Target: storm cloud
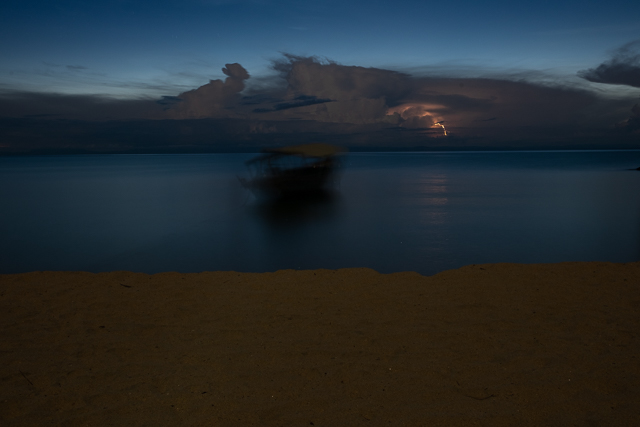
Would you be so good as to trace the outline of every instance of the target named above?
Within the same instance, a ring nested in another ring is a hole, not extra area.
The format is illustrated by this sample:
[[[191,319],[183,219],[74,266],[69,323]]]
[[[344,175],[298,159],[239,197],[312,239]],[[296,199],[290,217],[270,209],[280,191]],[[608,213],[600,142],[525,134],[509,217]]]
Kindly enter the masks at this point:
[[[252,85],[249,73],[241,64],[229,63],[222,69],[226,79],[212,80],[197,88],[178,94],[168,94],[160,99],[124,100],[93,96],[6,92],[0,95],[0,152],[19,152],[39,149],[54,150],[62,144],[69,149],[136,152],[144,151],[165,152],[256,150],[264,146],[310,141],[339,143],[354,149],[401,148],[430,149],[482,147],[519,148],[622,147],[637,146],[640,142],[632,131],[637,123],[637,108],[628,113],[637,100],[607,98],[598,93],[562,84],[537,84],[522,78],[458,78],[434,75],[414,75],[399,71],[344,65],[326,59],[286,55],[272,62],[272,75],[259,77],[260,84]],[[447,135],[438,123],[446,125]]]
[[[623,111],[630,107],[614,105],[587,91],[561,86],[543,86],[521,80],[474,78],[419,77],[396,71],[344,65],[314,57],[286,56],[273,62],[272,67],[278,74],[279,84],[268,85],[269,89],[250,90],[239,96],[248,75],[240,65],[234,64],[240,77],[229,77],[224,83],[218,79],[197,89],[178,95],[182,101],[168,108],[168,117],[192,118],[208,118],[241,117],[246,119],[278,121],[299,120],[360,125],[382,125],[410,128],[430,128],[438,122],[446,121],[452,129],[469,134],[480,128],[499,125],[486,119],[500,119],[500,126],[504,131],[508,127],[585,127],[612,126],[624,117]]]
[[[589,81],[600,83],[604,83],[620,85],[626,85],[640,88],[640,39],[626,44],[615,51],[611,59],[601,64],[597,67],[579,72],[579,76]]]

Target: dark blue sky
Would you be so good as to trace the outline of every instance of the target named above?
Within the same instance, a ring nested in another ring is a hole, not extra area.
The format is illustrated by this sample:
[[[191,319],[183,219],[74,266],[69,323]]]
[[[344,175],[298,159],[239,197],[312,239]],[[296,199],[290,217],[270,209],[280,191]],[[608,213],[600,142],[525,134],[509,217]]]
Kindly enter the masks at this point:
[[[229,98],[207,100],[219,106],[204,113],[191,105],[162,119],[242,118],[254,120],[315,120],[323,114],[321,122],[362,124],[382,121],[378,109],[368,118],[374,100],[381,99],[387,115],[400,114],[404,120],[427,116],[433,122],[441,120],[469,129],[471,122],[489,122],[501,113],[497,105],[510,96],[509,112],[517,103],[514,97],[521,96],[523,104],[535,104],[542,97],[567,97],[566,91],[595,100],[591,113],[602,129],[636,116],[630,110],[640,99],[640,84],[635,84],[640,68],[640,1],[458,1],[436,2],[414,1],[290,1],[244,0],[60,2],[28,1],[4,1],[0,6],[0,94],[4,103],[0,108],[0,116],[29,117],[46,114],[85,119],[161,118],[154,112],[129,103],[115,115],[94,106],[88,109],[79,99],[55,99],[54,95],[100,98],[157,101],[164,96],[175,97],[220,78],[223,85],[225,64],[240,64],[250,77],[233,81],[235,95],[261,101],[252,111]],[[343,91],[344,84],[337,77],[325,78],[326,73],[343,76],[348,71],[350,79],[381,79],[379,85],[388,80],[386,72],[395,71],[405,76],[402,93],[386,90],[376,94]],[[301,96],[312,100],[295,116],[254,117],[256,111],[267,111],[277,105],[288,105]],[[457,107],[482,102],[493,100],[495,105],[472,118]],[[558,89],[556,95],[530,93],[529,87],[507,88],[497,81]],[[513,126],[538,126],[543,117],[523,120],[532,113],[523,106],[520,120],[502,121]],[[324,68],[295,67],[296,61],[313,56]],[[363,109],[359,119],[335,119],[341,111]],[[456,79],[470,91],[451,91],[455,84],[434,79]],[[382,71],[368,78],[359,72],[369,68]],[[333,110],[326,113],[318,99],[330,100],[323,106]],[[274,66],[274,62],[288,62],[293,67]],[[585,104],[584,100],[565,100],[570,104]],[[94,112],[86,117],[72,109]],[[206,96],[223,96],[214,90]],[[342,65],[341,71],[327,64]],[[566,126],[583,126],[569,121]],[[219,114],[234,109],[235,114]]]

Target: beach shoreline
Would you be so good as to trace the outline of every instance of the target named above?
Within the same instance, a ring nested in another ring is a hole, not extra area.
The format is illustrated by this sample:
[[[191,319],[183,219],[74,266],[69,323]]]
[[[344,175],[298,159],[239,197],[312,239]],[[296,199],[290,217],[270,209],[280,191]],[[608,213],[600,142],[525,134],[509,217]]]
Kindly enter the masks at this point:
[[[640,263],[571,262],[552,264],[498,264],[472,265],[426,277],[414,272],[383,274],[364,268],[333,270],[283,270],[271,273],[209,272],[184,274],[175,272],[154,274],[132,273],[40,272],[0,275],[0,423],[4,426],[53,425],[416,425],[639,425],[640,387]]]

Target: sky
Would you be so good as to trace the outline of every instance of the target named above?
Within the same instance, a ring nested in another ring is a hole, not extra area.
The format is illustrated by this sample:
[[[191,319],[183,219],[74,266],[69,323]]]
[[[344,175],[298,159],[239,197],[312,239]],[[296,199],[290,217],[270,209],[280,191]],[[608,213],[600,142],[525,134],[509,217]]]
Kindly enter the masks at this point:
[[[252,150],[262,146],[314,141],[333,142],[359,149],[534,148],[640,148],[640,12],[640,1],[447,1],[277,1],[273,0],[47,1],[8,1],[0,4],[0,153],[47,152],[165,152]]]

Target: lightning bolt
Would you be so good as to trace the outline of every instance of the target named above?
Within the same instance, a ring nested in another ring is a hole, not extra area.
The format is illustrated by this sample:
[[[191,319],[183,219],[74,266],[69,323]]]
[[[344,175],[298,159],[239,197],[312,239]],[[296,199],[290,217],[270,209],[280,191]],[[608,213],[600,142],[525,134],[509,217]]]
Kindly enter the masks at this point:
[[[441,121],[436,123],[432,126],[440,126],[442,128],[444,132],[444,136],[447,136],[447,132],[445,127],[444,125],[444,121]]]

